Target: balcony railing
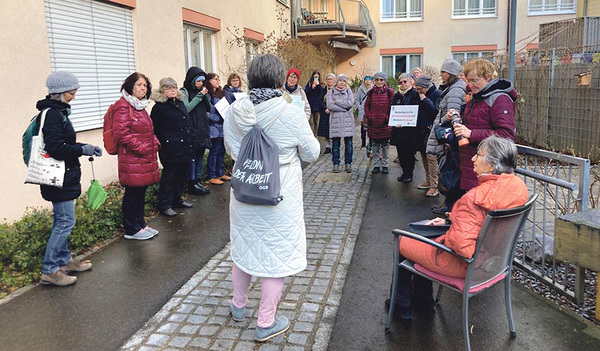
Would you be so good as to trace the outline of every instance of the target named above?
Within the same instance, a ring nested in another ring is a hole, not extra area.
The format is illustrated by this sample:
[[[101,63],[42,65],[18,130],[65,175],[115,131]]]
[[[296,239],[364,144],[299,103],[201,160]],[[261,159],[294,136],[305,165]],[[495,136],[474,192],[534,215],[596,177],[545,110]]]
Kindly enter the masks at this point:
[[[344,38],[347,30],[359,31],[364,32],[373,46],[374,44],[375,34],[375,30],[369,10],[363,1],[359,0],[298,0],[294,2],[295,9],[294,10],[295,16],[294,21],[296,28],[296,32],[300,28],[304,29],[319,30],[328,30],[334,28],[340,29]]]

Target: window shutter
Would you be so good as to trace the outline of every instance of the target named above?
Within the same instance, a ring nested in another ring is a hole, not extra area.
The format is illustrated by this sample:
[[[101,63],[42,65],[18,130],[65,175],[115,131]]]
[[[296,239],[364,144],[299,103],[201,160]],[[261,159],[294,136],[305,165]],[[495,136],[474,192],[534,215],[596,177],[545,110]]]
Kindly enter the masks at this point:
[[[76,75],[81,86],[71,105],[73,112],[70,117],[76,131],[83,131],[102,127],[104,114],[108,107],[120,97],[120,87],[124,79],[135,70],[135,60],[133,38],[132,14],[130,9],[91,0],[45,0],[45,6],[51,65],[51,71],[69,71]]]

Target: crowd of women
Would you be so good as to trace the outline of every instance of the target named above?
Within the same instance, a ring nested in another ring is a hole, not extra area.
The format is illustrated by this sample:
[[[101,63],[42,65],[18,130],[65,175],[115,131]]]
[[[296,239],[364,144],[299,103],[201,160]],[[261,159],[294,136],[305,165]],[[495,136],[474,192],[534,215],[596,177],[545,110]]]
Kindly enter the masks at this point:
[[[510,139],[514,138],[514,103],[516,95],[511,82],[497,78],[493,64],[485,60],[473,60],[464,67],[450,58],[441,65],[442,86],[438,87],[418,69],[398,77],[398,92],[387,86],[385,72],[366,75],[356,94],[349,88],[347,75],[328,73],[323,83],[319,70],[313,71],[304,88],[300,86],[301,73],[293,67],[286,72],[281,61],[268,53],[252,59],[247,72],[248,92],[241,94],[242,77],[232,73],[222,89],[218,75],[193,66],[188,70],[180,90],[174,78],[162,78],[154,91],[147,76],[135,71],[121,85],[121,96],[113,106],[113,135],[118,147],[118,179],[125,189],[122,208],[125,239],[148,240],[159,233],[144,221],[145,194],[147,186],[159,182],[159,209],[162,216],[177,216],[175,209],[194,206],[181,197],[186,183],[190,194],[204,195],[211,192],[201,181],[206,150],[208,184],[219,185],[232,178],[224,173],[225,150],[236,160],[241,151],[243,137],[257,124],[277,146],[282,200],[276,207],[240,202],[230,193],[230,226],[233,290],[230,312],[235,322],[246,319],[245,307],[252,276],[263,277],[255,338],[263,342],[289,329],[289,319],[275,316],[285,278],[306,269],[306,240],[304,220],[301,161],[315,162],[321,151],[317,136],[325,138],[325,154],[331,153],[334,173],[341,172],[341,148],[344,143],[344,172],[352,173],[353,138],[358,132],[353,109],[358,109],[361,145],[373,159],[372,173],[389,174],[389,144],[396,147],[402,173],[398,181],[412,183],[416,154],[420,154],[426,174],[425,181],[417,188],[427,190],[426,196],[438,196],[439,157],[448,152],[458,160],[460,185],[446,190],[446,202],[433,210],[444,215],[448,211],[453,224],[446,236],[446,244],[469,256],[487,211],[525,203],[527,190],[514,175],[516,149]],[[43,261],[42,284],[71,285],[78,279],[66,273],[90,270],[91,262],[73,259],[67,245],[68,237],[75,223],[74,201],[81,193],[79,156],[102,156],[100,146],[78,143],[69,116],[70,104],[80,86],[76,76],[67,72],[54,72],[46,79],[49,95],[36,105],[48,114],[42,127],[47,154],[67,164],[63,188],[41,186],[42,196],[53,204],[54,213],[52,231]],[[400,247],[402,255],[424,263],[432,270],[460,277],[465,267],[451,259],[438,259],[439,253],[402,239]],[[415,126],[389,125],[391,108],[396,105],[417,105],[418,114]],[[398,313],[404,318],[410,317],[410,275],[403,273],[398,290]],[[431,303],[431,287],[415,280],[417,303],[428,307]],[[500,187],[513,190],[518,196],[507,198],[488,190]],[[436,132],[436,126],[452,127],[442,142]],[[230,105],[226,112],[216,106],[223,99]],[[469,228],[459,225],[462,218],[468,218]],[[149,98],[155,102],[148,115]],[[163,168],[159,174],[159,158]]]

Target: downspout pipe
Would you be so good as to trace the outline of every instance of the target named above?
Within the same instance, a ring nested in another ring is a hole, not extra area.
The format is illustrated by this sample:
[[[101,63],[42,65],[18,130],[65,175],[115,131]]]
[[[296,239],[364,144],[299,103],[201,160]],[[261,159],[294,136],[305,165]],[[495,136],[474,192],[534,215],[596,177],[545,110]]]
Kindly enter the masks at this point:
[[[510,0],[510,26],[509,49],[509,80],[515,84],[515,58],[516,54],[515,50],[516,32],[516,20],[517,4],[517,0]]]

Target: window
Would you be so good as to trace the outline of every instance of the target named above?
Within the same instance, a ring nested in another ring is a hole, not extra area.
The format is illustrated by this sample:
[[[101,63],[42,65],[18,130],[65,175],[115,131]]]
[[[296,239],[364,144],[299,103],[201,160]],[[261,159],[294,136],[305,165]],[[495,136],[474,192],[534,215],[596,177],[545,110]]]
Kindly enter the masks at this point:
[[[288,0],[277,0],[278,2],[286,6],[288,6]]]
[[[422,0],[381,0],[381,21],[400,20],[422,20]]]
[[[576,13],[577,5],[575,0],[529,0],[528,11],[528,15],[541,15],[564,14],[572,14]]]
[[[422,54],[408,54],[406,55],[397,55],[381,56],[381,70],[385,73],[390,77],[396,77],[402,73],[411,73],[413,68],[422,66],[421,65]]]
[[[485,17],[496,17],[497,15],[496,0],[453,0],[453,7],[452,18],[462,18]]]
[[[202,28],[186,24],[185,23],[183,29],[186,64],[186,69],[193,66],[200,67],[206,72],[215,72],[216,70],[214,58],[214,49],[213,32],[207,30]]]
[[[451,57],[462,65],[471,60],[477,58],[483,58],[491,61],[494,62],[494,60],[495,52],[487,51],[483,51],[479,52],[453,52]]]
[[[135,62],[133,36],[132,11],[126,8],[92,0],[72,0],[68,2],[57,0],[45,0],[45,13],[50,53],[51,71],[63,70],[72,72],[78,79],[81,86],[72,105],[73,113],[70,118],[76,131],[96,129],[103,127],[103,117],[108,107],[120,97],[120,87],[124,79],[135,70]]]
[[[248,66],[252,60],[252,59],[258,55],[258,43],[254,41],[250,40],[245,40],[246,58],[246,66]]]

